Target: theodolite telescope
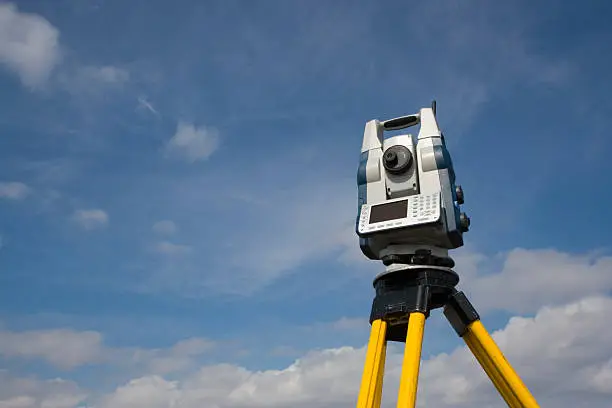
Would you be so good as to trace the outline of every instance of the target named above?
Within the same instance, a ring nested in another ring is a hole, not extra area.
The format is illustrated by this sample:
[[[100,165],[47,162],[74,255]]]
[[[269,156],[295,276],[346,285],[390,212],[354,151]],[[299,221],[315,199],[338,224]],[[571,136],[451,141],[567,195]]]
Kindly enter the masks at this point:
[[[436,104],[434,100],[430,108],[423,108],[418,113],[384,121],[372,120],[366,123],[357,177],[358,185],[358,212],[356,227],[361,250],[368,259],[381,261],[387,268],[374,278],[375,297],[373,301],[370,316],[371,330],[357,408],[379,408],[381,400],[387,341],[405,342],[405,346],[397,408],[415,408],[421,353],[425,322],[431,311],[443,307],[445,316],[458,335],[462,337],[507,404],[513,408],[537,408],[538,404],[503,355],[480,321],[480,317],[463,292],[458,291],[459,275],[453,270],[454,262],[448,251],[464,246],[463,235],[470,228],[470,218],[460,209],[464,201],[462,188],[455,184],[455,173],[450,155],[436,119]],[[409,134],[396,135],[385,138],[385,132],[404,129],[419,124],[421,128],[416,138]]]
[[[449,266],[448,250],[463,247],[463,233],[469,230],[470,219],[459,209],[464,200],[462,187],[455,184],[456,179],[452,161],[436,119],[435,101],[430,108],[424,108],[418,113],[384,121],[370,120],[365,127],[358,173],[358,214],[356,230],[360,238],[360,247],[364,255],[373,260],[382,260],[385,264],[400,263],[412,263],[411,258],[420,254],[429,254],[436,265]],[[419,135],[401,134],[385,138],[389,131],[404,129],[420,124]]]

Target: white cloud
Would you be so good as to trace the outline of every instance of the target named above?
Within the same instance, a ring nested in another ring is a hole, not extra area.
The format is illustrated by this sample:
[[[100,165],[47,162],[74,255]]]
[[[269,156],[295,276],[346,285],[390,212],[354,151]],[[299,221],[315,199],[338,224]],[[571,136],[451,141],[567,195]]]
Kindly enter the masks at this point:
[[[195,125],[180,121],[177,126],[176,132],[166,145],[166,154],[172,156],[177,155],[183,158],[189,162],[193,162],[207,159],[219,146],[219,135],[217,130],[213,128],[202,126],[197,128]]]
[[[148,99],[143,96],[139,96],[138,99],[138,106],[143,108],[154,114],[158,116],[160,115],[158,111],[153,107],[152,103],[147,100]]]
[[[332,322],[331,327],[336,330],[360,330],[364,328],[362,327],[367,327],[368,322],[368,318],[350,318],[344,317]]]
[[[7,68],[18,75],[23,84],[29,87],[37,87],[45,81],[61,58],[61,53],[59,43],[59,31],[46,19],[36,14],[20,12],[15,5],[3,2],[0,6],[0,62]]]
[[[13,3],[1,3],[0,8],[0,64],[19,77],[23,85],[33,89],[38,88],[45,84],[60,64],[63,56],[59,30],[40,14],[21,12]],[[92,84],[118,85],[128,81],[130,76],[129,72],[122,68],[110,65],[88,66],[75,65],[69,73],[70,67],[64,66],[58,78],[60,83],[70,91],[91,92],[95,89]]]
[[[103,401],[100,408],[117,408],[121,407],[138,408],[168,408],[182,406],[178,403],[180,396],[180,390],[178,390],[176,382],[167,381],[160,377],[156,376],[134,379],[124,386],[117,389],[113,395]]]
[[[36,407],[36,401],[34,398],[26,396],[17,396],[0,401],[0,408],[21,408]]]
[[[0,182],[0,198],[3,198],[15,200],[19,200],[23,199],[28,196],[31,192],[31,188],[25,184],[21,182]]]
[[[206,406],[221,408],[337,407],[355,405],[364,361],[364,348],[345,347],[309,352],[286,368],[252,371],[240,366],[225,364],[211,365],[168,379],[164,375],[194,368],[194,362],[186,359],[208,352],[215,345],[206,339],[188,339],[164,350],[105,350],[98,335],[90,332],[40,331],[19,334],[3,332],[0,336],[0,350],[21,356],[46,356],[56,363],[66,366],[105,358],[117,364],[141,364],[149,374],[129,380],[109,394],[89,403],[96,408],[180,407],[191,408]],[[566,305],[541,308],[534,317],[513,317],[502,330],[492,333],[494,339],[541,405],[561,408],[578,406],[607,407],[612,396],[612,356],[609,346],[612,342],[612,326],[604,324],[612,308],[612,298],[596,295]],[[418,399],[418,406],[455,407],[488,406],[501,408],[505,405],[474,358],[448,325],[448,336],[456,340],[458,347],[450,353],[443,353],[422,361]],[[10,378],[7,372],[0,372],[0,407],[55,407],[75,408],[86,394],[75,384],[60,380],[41,381]],[[383,407],[395,407],[403,350],[400,344],[390,344],[386,363]]]
[[[586,296],[605,294],[612,290],[612,257],[593,254],[575,255],[560,252],[552,249],[546,250],[530,250],[518,248],[489,261],[499,260],[503,261],[500,271],[486,273],[487,259],[478,255],[471,255],[479,258],[465,269],[461,261],[469,261],[464,252],[462,260],[458,258],[456,271],[461,274],[462,285],[480,310],[499,309],[519,313],[532,313],[542,304],[557,305],[580,299]],[[500,289],[504,295],[500,296]]]
[[[108,224],[109,220],[108,214],[104,211],[100,209],[84,209],[78,210],[73,214],[73,220],[83,227],[83,228],[88,230],[97,228],[102,227]]]
[[[253,219],[237,221],[236,227],[228,231],[234,234],[226,239],[231,240],[231,247],[226,250],[223,257],[224,269],[232,266],[231,281],[226,282],[228,290],[249,292],[257,290],[304,264],[327,256],[350,257],[354,266],[370,266],[363,257],[354,256],[354,251],[359,251],[357,238],[354,231],[356,195],[352,194],[353,184],[350,179],[337,181],[317,183],[296,181],[290,186],[260,195],[261,203],[249,206],[256,209]],[[225,290],[224,282],[216,281],[213,285],[219,290]],[[220,278],[225,279],[229,275],[223,274]],[[206,277],[214,280],[218,277]],[[250,260],[245,264],[244,259]]]
[[[159,349],[147,350],[139,349],[134,351],[130,351],[132,357],[130,361],[143,368],[144,371],[157,375],[180,372],[188,369],[192,369],[196,367],[197,357],[211,351],[217,344],[209,339],[195,338],[191,338],[178,342],[169,349]]]
[[[30,331],[18,333],[7,331],[0,331],[0,355],[7,357],[34,358],[41,358],[58,367],[69,369],[87,363],[97,361],[102,355],[102,345],[100,333],[94,332],[81,332],[65,329],[53,330]]]
[[[612,392],[612,382],[604,389],[598,388],[598,375],[612,357],[609,348],[612,341],[612,329],[601,324],[612,308],[612,299],[605,297],[591,297],[565,306],[541,308],[534,318],[514,317],[504,329],[493,334],[495,340],[537,398],[541,397],[542,406],[572,406],[583,395],[587,406],[599,406],[596,399]],[[430,398],[438,397],[450,405],[469,406],[479,396],[488,402],[494,400],[488,380],[464,347],[448,355],[440,355],[427,362],[424,367],[424,378]],[[448,384],[458,384],[454,388]]]
[[[190,338],[177,343],[171,348],[170,353],[176,356],[189,356],[198,355],[208,351],[213,347],[214,347],[215,343],[209,340],[200,338]]]
[[[158,376],[147,376],[132,380],[104,399],[99,408],[172,407],[192,408],[204,406],[223,408],[270,407],[337,407],[354,405],[357,397],[364,359],[364,349],[344,347],[308,353],[289,367],[279,370],[250,371],[242,367],[224,364],[204,367],[195,374],[181,380],[170,381]],[[532,318],[517,317],[512,319],[503,330],[493,333],[493,337],[542,406],[569,407],[580,406],[607,407],[612,393],[612,382],[608,381],[612,359],[609,348],[612,343],[612,327],[604,323],[612,307],[612,298],[592,297],[565,306],[543,308]],[[455,407],[487,406],[500,407],[506,406],[474,358],[463,345],[449,354],[441,354],[423,362],[420,376],[418,406]],[[383,407],[395,407],[403,349],[399,347],[390,347],[387,358]],[[449,325],[449,336],[456,336]]]
[[[30,377],[26,378],[12,377],[7,370],[0,370],[0,408],[74,408],[83,406],[78,404],[86,398],[88,394],[72,381],[63,380],[58,378],[47,380],[40,380]]]
[[[212,350],[217,345],[213,341],[201,338],[191,338],[180,341],[168,348],[156,349],[110,347],[104,344],[103,337],[99,332],[91,331],[78,331],[70,329],[50,329],[18,332],[10,331],[0,331],[0,356],[13,359],[42,360],[58,368],[68,370],[91,364],[102,364],[118,366],[132,371],[161,374],[177,372],[193,367],[198,357]]]
[[[312,161],[315,155],[304,155],[300,146],[297,151],[287,151],[249,169],[249,177],[245,178],[242,173],[207,175],[177,182],[168,194],[179,199],[174,200],[175,212],[190,213],[206,205],[220,205],[219,220],[231,219],[232,227],[200,217],[193,217],[194,226],[216,236],[212,248],[209,240],[189,237],[193,256],[188,260],[181,258],[181,264],[156,264],[148,270],[148,280],[138,289],[149,291],[176,291],[182,296],[199,296],[208,291],[252,294],[308,262],[315,262],[327,256],[352,258],[351,270],[380,267],[353,254],[360,249],[354,230],[356,203],[356,187],[352,176],[338,178],[333,168],[326,167]],[[164,243],[157,250],[163,252],[173,252],[174,246]],[[262,181],[254,185],[253,178]],[[292,171],[278,171],[290,167]],[[212,196],[208,191],[216,191]]]
[[[130,80],[130,72],[123,68],[111,65],[80,65],[76,64],[72,66],[64,66],[58,74],[56,78],[58,87],[63,90],[75,96],[85,96],[88,98],[96,98],[105,95],[107,91],[115,89],[122,89],[122,86]]]
[[[176,225],[173,221],[169,220],[164,220],[154,223],[152,229],[156,234],[165,235],[171,235],[177,232],[178,229]]]

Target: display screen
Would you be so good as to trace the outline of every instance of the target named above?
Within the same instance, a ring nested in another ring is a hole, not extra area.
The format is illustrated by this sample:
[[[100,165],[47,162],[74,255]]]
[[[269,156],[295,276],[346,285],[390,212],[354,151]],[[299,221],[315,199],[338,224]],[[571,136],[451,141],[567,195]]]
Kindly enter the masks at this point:
[[[402,200],[389,203],[372,206],[370,210],[370,217],[369,222],[370,224],[404,218],[407,216],[408,208],[408,200]]]

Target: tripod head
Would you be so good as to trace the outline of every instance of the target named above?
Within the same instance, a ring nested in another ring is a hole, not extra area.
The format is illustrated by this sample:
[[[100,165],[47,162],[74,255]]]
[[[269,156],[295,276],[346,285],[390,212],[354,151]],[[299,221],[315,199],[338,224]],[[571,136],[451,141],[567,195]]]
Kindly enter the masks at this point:
[[[451,267],[455,264],[448,256],[448,250],[463,247],[463,233],[469,231],[470,219],[459,209],[464,200],[461,186],[456,185],[452,161],[436,119],[436,101],[428,108],[423,108],[417,113],[383,121],[375,119],[366,122],[357,177],[358,187],[358,212],[356,227],[362,253],[371,260],[382,260],[385,265],[400,264],[421,264]],[[421,124],[417,138],[410,134],[403,134],[386,137],[385,132],[411,127]]]

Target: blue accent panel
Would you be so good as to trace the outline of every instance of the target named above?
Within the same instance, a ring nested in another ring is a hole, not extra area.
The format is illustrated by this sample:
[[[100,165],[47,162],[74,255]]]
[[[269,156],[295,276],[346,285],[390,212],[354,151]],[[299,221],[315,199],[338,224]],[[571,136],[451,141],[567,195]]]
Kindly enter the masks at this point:
[[[361,210],[361,206],[366,203],[367,203],[367,184],[362,184],[358,186],[358,212],[359,214]]]
[[[358,216],[361,210],[361,206],[367,202],[367,183],[366,168],[369,155],[369,152],[365,152],[361,154],[359,166],[357,174],[358,194]]]
[[[454,168],[451,156],[447,148],[446,149],[446,144],[444,140],[444,138],[442,138],[443,155],[448,167],[449,175],[453,190],[454,193],[455,189],[455,182],[456,178],[454,170]]]
[[[362,184],[358,186],[358,200],[357,217],[359,217],[361,212],[361,209],[362,205],[367,203],[367,184]]]
[[[366,168],[369,155],[369,151],[367,151],[362,153],[361,152],[359,165],[357,173],[358,195],[358,204],[355,228],[356,233],[358,233],[357,231],[361,209],[362,205],[367,202],[367,183]]]
[[[355,227],[355,231],[357,232],[362,204],[367,203],[367,177],[366,173],[367,163],[369,156],[369,151],[361,153],[359,166],[357,174],[358,194],[358,208]],[[369,238],[365,238],[359,237],[359,243],[362,253],[367,257],[371,259],[376,259],[371,247]]]
[[[455,230],[458,231],[460,223],[460,208],[457,202],[456,184],[455,183],[456,179],[452,160],[444,142],[440,145],[434,146],[434,157],[436,161],[436,166],[440,169],[447,169],[450,185],[450,191],[452,198],[454,218],[455,218]]]
[[[456,233],[460,234],[459,230],[460,220],[460,207],[457,203],[457,198],[454,168],[450,154],[446,147],[446,145],[443,140],[441,145],[437,145],[433,147],[434,151],[434,157],[437,169],[446,169],[448,176],[448,182],[450,186],[450,193],[452,205],[453,206],[452,213],[447,213],[448,220],[451,221],[449,217],[454,217],[454,221],[455,225],[454,229],[447,231],[447,233],[452,234]],[[442,184],[446,184],[446,183],[441,180]]]
[[[452,185],[455,183],[455,175],[451,157],[448,151],[444,145],[437,145],[433,147],[434,151],[434,156],[436,163],[437,169],[448,169],[449,177]]]
[[[440,145],[436,145],[433,147],[435,162],[436,160],[436,167],[439,169],[446,169],[447,167],[447,160],[448,154],[444,154],[446,150],[444,146]]]
[[[369,155],[369,151],[365,151],[367,152],[361,153],[360,157],[359,166],[357,174],[357,184],[359,185],[368,183],[367,182],[366,171],[366,167]]]

